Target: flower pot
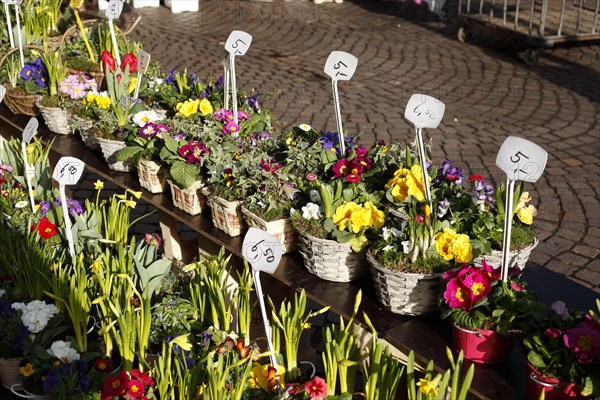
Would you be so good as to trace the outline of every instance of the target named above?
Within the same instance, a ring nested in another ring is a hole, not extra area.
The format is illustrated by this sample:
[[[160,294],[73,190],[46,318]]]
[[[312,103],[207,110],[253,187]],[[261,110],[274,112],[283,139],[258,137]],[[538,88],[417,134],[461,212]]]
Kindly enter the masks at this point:
[[[545,376],[537,370],[529,363],[527,363],[527,395],[529,400],[538,400],[543,390],[545,392],[545,400],[583,400],[584,398],[580,393],[580,386],[576,384],[562,382],[555,378]]]
[[[190,187],[185,189],[180,187],[174,182],[169,179],[167,180],[171,190],[172,198],[174,206],[192,215],[196,215],[202,213],[206,206],[206,198],[202,192],[203,182],[199,180],[194,182]]]
[[[46,125],[50,131],[57,134],[61,134],[65,135],[72,134],[72,132],[69,126],[69,112],[67,109],[58,107],[51,107],[45,106],[41,104],[41,98],[38,98],[35,103],[41,114],[44,120]]]
[[[132,162],[128,160],[126,161],[117,161],[115,156],[118,151],[126,146],[126,142],[97,137],[102,153],[107,163],[109,168],[115,171],[123,172],[127,172],[131,170],[133,166]]]
[[[348,282],[363,277],[368,273],[368,269],[366,259],[366,252],[357,253],[352,250],[350,244],[345,243],[341,244],[334,240],[321,239],[300,233],[299,251],[309,272],[325,280],[336,282]]]
[[[9,109],[13,114],[21,114],[29,116],[35,116],[39,115],[39,111],[35,103],[40,96],[37,94],[32,94],[22,93],[18,90],[7,88],[3,101],[3,102]]]
[[[530,245],[518,251],[511,251],[509,254],[509,268],[517,264],[520,268],[524,268],[529,258],[531,253],[539,243],[539,239],[535,238],[534,242]],[[474,260],[474,264],[475,263],[480,265],[482,260],[485,259],[487,263],[496,266],[502,265],[502,251],[496,250],[492,250],[492,254],[479,257]]]
[[[19,375],[19,364],[23,358],[8,358],[6,359],[0,359],[0,376],[3,386],[8,389],[17,382],[17,378]]]
[[[82,139],[85,145],[92,150],[100,150],[100,145],[96,136],[94,128],[95,124],[93,120],[85,118],[80,117],[77,115],[71,115],[69,126],[71,127],[72,133],[78,132]]]
[[[34,400],[45,400],[49,399],[49,396],[45,395],[41,395],[33,394],[29,392],[25,389],[21,383],[16,383],[10,387],[11,392],[16,396],[22,398]]]
[[[367,256],[377,297],[387,310],[398,314],[407,315],[424,315],[434,313],[439,311],[439,298],[444,290],[444,286],[441,278],[443,274],[439,273],[429,274],[410,273],[406,272],[392,270],[379,263],[371,252],[367,252]]]
[[[172,13],[176,13],[188,11],[195,12],[199,10],[199,0],[165,0],[164,5],[170,9]]]
[[[510,355],[515,342],[514,338],[504,336],[494,331],[481,329],[477,330],[470,330],[459,326],[453,321],[452,328],[453,345],[456,351],[463,350],[465,358],[477,364],[489,364],[501,362],[507,359]]]
[[[163,193],[166,189],[167,183],[164,177],[164,171],[161,165],[151,160],[141,159],[137,166],[139,182],[142,187],[153,193]]]
[[[211,214],[213,225],[224,232],[231,237],[238,236],[245,232],[247,228],[241,210],[242,201],[229,201],[217,196],[212,195],[205,189],[203,189],[203,193],[207,196],[207,203],[211,210]]]
[[[266,231],[277,239],[278,239],[282,246],[282,252],[285,254],[296,250],[297,235],[289,219],[290,218],[275,220],[277,221],[266,221],[261,218],[244,207],[242,207],[242,212],[245,220],[248,226],[257,228]]]

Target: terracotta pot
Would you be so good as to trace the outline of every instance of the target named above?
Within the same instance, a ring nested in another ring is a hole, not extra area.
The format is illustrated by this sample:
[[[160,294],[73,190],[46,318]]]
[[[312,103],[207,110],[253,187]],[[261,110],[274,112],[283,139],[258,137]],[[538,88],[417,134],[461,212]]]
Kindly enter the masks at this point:
[[[453,321],[452,326],[453,345],[456,351],[463,350],[465,358],[477,364],[489,364],[502,362],[507,359],[510,355],[515,342],[514,338],[504,336],[494,331],[481,329],[477,330],[470,330],[459,326]]]
[[[562,382],[555,378],[545,376],[529,363],[527,363],[527,395],[529,400],[538,400],[542,391],[545,391],[545,400],[583,400],[584,398],[580,393],[580,389],[579,385],[572,383],[568,383]]]
[[[17,382],[17,378],[19,374],[19,364],[23,358],[9,358],[7,359],[0,359],[0,376],[3,386],[8,389]]]

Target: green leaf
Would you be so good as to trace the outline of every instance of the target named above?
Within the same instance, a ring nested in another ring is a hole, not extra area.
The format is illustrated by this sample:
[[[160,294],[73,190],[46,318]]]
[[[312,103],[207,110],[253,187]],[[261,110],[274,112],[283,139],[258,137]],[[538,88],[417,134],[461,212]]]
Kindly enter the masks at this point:
[[[172,153],[177,154],[179,147],[177,142],[169,135],[163,135],[165,145],[166,149]],[[162,159],[162,154],[163,152],[161,149],[161,157]]]
[[[170,171],[171,175],[178,185],[184,188],[188,188],[198,179],[199,175],[199,166],[191,164],[187,164],[183,162],[176,162],[171,166]]]
[[[115,155],[116,160],[119,161],[125,161],[135,157],[136,156],[144,151],[144,148],[143,148],[139,146],[127,146],[127,147],[120,149]]]
[[[527,356],[528,361],[535,367],[539,369],[541,368],[545,368],[548,366],[547,365],[541,357],[535,352],[534,351],[530,351]]]

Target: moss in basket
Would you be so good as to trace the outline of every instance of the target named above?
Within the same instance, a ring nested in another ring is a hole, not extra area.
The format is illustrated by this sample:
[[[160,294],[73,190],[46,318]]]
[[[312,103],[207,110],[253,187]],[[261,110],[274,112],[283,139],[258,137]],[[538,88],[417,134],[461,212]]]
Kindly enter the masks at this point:
[[[89,58],[85,57],[70,57],[65,60],[66,67],[76,70],[81,71],[97,72],[101,72],[101,64],[92,62]]]
[[[443,259],[433,252],[433,253],[424,258],[419,258],[413,262],[401,249],[397,247],[384,252],[374,252],[375,258],[383,265],[391,270],[396,271],[410,273],[429,274],[438,272],[442,272],[448,269],[448,262]]]
[[[329,233],[321,224],[320,220],[312,219],[308,220],[302,217],[301,213],[296,212],[291,214],[290,219],[295,229],[301,233],[305,235],[311,236],[322,239],[329,239]]]

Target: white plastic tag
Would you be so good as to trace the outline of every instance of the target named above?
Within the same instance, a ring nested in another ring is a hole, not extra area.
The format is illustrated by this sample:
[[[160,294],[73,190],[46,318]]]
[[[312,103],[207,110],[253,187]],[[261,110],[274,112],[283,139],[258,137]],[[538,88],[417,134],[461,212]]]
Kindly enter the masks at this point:
[[[225,50],[232,54],[236,56],[240,55],[244,55],[247,51],[252,41],[252,36],[246,32],[243,31],[233,30],[229,36],[225,44]]]
[[[109,20],[115,20],[119,18],[122,12],[123,8],[123,1],[119,0],[110,0],[107,6],[105,13],[106,18]]]
[[[443,117],[445,109],[445,104],[439,100],[427,95],[421,94],[413,94],[407,104],[405,111],[405,118],[411,122],[417,129],[428,128],[434,129],[437,128]]]
[[[146,72],[151,58],[150,54],[142,50],[141,49],[138,53],[137,57],[138,63],[138,68],[141,74],[145,74]]]
[[[351,79],[356,70],[358,62],[358,58],[349,53],[341,51],[332,51],[327,60],[323,71],[335,81],[340,80],[344,80],[346,81]]]
[[[242,249],[242,254],[247,261],[251,264],[253,271],[262,271],[271,274],[277,269],[282,255],[282,247],[280,241],[265,231],[261,230],[257,228],[251,227],[245,236]]]
[[[546,166],[548,153],[542,148],[536,144],[526,139],[514,136],[510,136],[503,143],[497,155],[496,164],[501,170],[505,172],[509,180],[517,181],[518,180],[533,183],[537,181],[543,172]]]
[[[1,103],[5,95],[6,91],[5,87],[2,85],[0,85],[0,103]]]
[[[39,126],[39,122],[38,121],[35,117],[31,117],[23,131],[22,137],[22,141],[25,143],[29,143],[35,134]]]
[[[85,166],[84,162],[74,157],[67,156],[61,158],[58,162],[54,170],[52,178],[57,181],[61,186],[69,185],[73,185],[77,183],[81,177]]]

